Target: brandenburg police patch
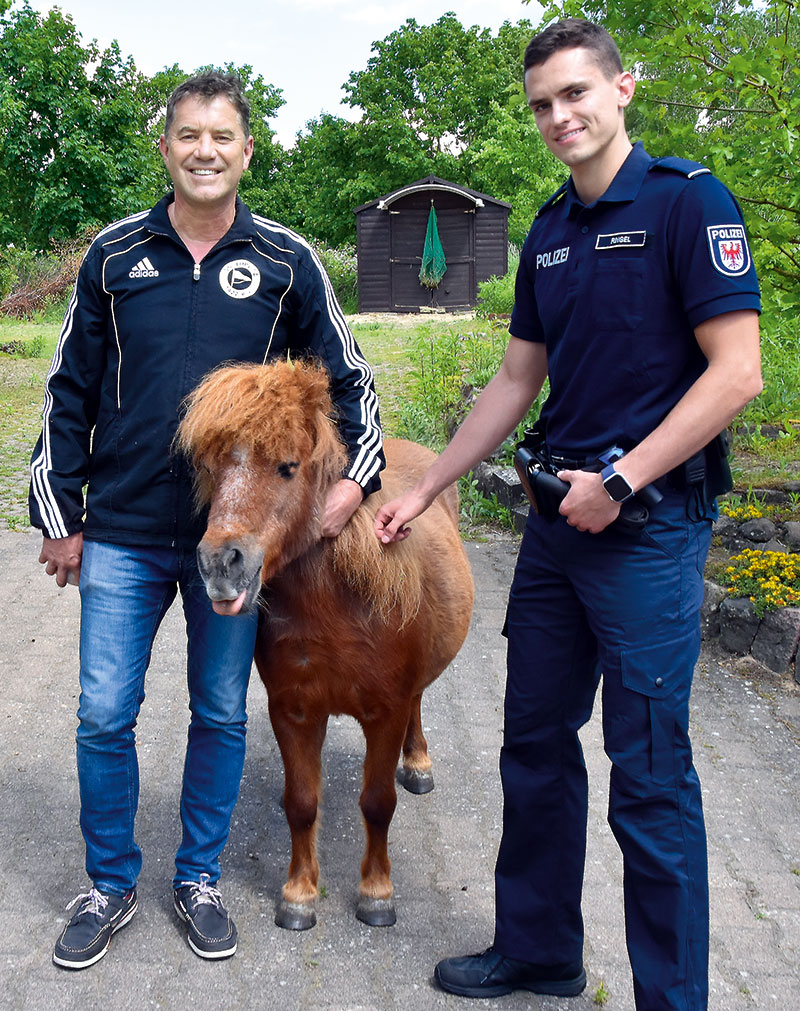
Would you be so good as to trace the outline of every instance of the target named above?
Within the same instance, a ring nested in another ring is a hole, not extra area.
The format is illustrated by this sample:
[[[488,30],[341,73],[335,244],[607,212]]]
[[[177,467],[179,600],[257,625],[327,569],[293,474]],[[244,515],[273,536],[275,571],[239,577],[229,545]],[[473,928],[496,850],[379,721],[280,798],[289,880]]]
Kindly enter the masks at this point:
[[[711,261],[716,270],[723,274],[730,276],[738,276],[747,272],[750,267],[750,252],[747,244],[744,226],[739,224],[707,226],[707,231]]]

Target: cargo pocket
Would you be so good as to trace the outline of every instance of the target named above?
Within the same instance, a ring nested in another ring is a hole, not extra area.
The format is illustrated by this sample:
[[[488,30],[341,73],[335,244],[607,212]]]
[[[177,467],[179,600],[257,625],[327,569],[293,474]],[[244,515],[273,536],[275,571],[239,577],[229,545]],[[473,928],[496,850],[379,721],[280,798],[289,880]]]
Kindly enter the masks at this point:
[[[674,776],[676,731],[679,725],[686,733],[688,720],[688,699],[691,682],[691,670],[696,659],[695,638],[700,639],[698,634],[621,651],[621,675],[623,686],[648,700],[650,730],[649,755],[650,774],[654,781],[670,780]]]

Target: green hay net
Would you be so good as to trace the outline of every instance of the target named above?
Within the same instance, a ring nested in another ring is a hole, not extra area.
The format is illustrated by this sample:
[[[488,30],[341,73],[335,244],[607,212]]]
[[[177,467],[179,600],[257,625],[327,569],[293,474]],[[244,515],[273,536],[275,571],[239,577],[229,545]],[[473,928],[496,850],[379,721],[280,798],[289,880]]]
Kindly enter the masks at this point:
[[[422,286],[432,289],[438,287],[447,269],[444,251],[439,237],[436,212],[432,201],[428,220],[419,279]]]

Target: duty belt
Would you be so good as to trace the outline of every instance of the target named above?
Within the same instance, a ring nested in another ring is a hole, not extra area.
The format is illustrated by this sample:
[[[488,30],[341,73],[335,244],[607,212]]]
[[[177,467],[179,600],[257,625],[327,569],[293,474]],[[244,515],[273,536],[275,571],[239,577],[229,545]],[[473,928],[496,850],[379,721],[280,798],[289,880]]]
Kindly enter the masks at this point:
[[[572,457],[558,453],[552,453],[545,449],[544,454],[552,466],[554,470],[581,470],[585,468],[594,461],[595,457]]]

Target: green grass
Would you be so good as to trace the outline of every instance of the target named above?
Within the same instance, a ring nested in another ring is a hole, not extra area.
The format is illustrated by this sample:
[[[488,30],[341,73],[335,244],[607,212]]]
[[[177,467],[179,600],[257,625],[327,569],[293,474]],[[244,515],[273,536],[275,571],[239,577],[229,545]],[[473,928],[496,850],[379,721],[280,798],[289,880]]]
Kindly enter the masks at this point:
[[[0,525],[15,529],[28,526],[27,496],[29,459],[40,430],[44,383],[58,337],[59,325],[55,323],[43,323],[23,322],[0,317],[0,344],[11,340],[28,342],[41,337],[44,342],[43,356],[39,358],[24,358],[0,353]]]
[[[396,434],[399,418],[406,391],[407,378],[412,366],[410,354],[410,338],[411,328],[396,321],[362,321],[357,315],[347,319],[362,352],[374,371],[376,389],[380,399],[381,420],[387,435]]]

